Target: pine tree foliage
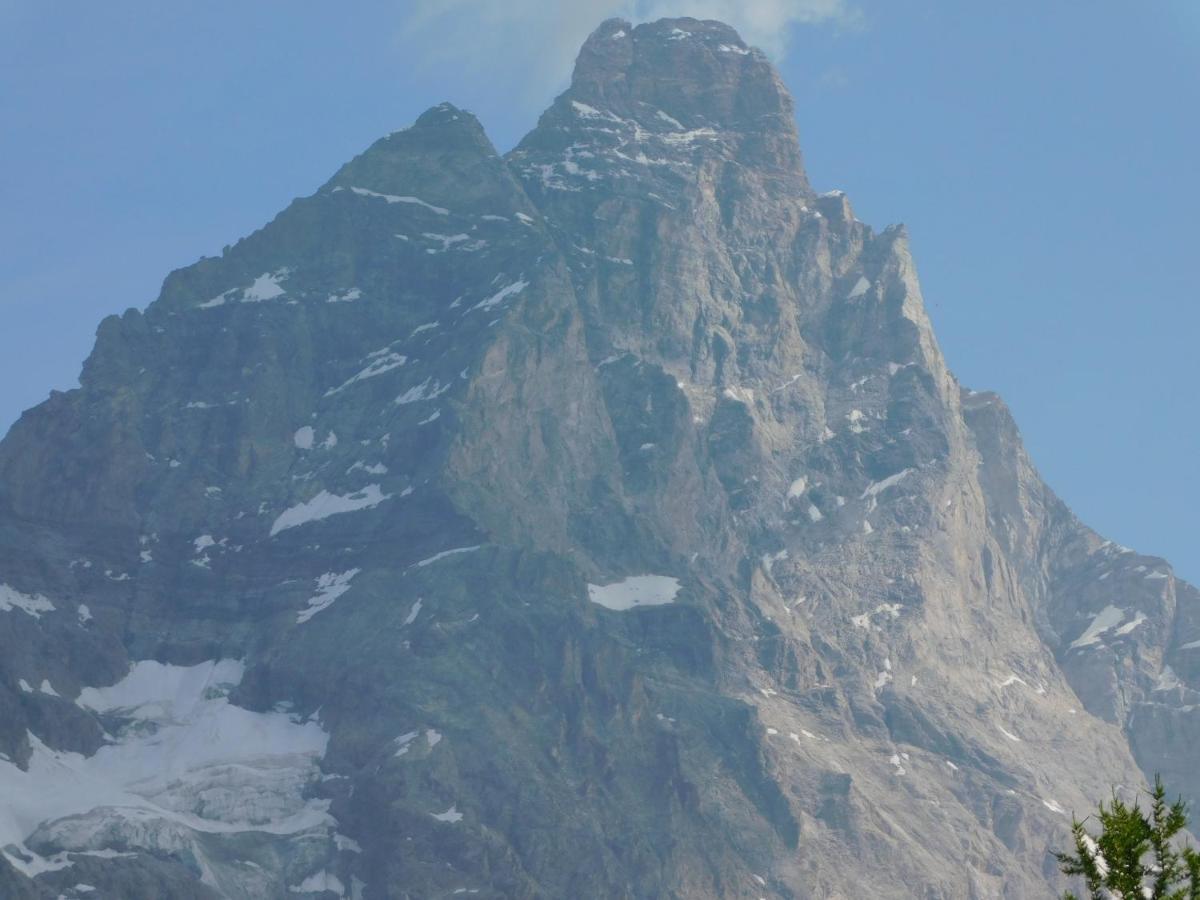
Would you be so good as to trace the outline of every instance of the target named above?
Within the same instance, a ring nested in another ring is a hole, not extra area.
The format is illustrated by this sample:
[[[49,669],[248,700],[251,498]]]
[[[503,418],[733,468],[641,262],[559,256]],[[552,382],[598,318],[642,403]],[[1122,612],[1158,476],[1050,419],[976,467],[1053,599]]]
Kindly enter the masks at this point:
[[[1076,854],[1056,853],[1063,874],[1081,879],[1091,900],[1200,900],[1200,853],[1189,845],[1181,845],[1176,839],[1188,826],[1186,803],[1180,799],[1168,805],[1163,781],[1157,776],[1147,812],[1136,802],[1127,804],[1114,795],[1110,804],[1101,803],[1096,816],[1100,826],[1099,836],[1093,836],[1085,827],[1086,821],[1074,820],[1072,827]],[[1080,900],[1078,895],[1067,891],[1062,900]]]

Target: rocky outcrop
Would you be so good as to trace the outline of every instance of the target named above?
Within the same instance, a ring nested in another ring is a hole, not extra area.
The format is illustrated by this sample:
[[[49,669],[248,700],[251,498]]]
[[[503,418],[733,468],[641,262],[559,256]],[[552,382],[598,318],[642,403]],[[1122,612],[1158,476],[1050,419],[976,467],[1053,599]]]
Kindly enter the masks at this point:
[[[610,20],[585,43],[572,84],[515,150],[500,158],[472,116],[446,104],[377,143],[254,235],[167,278],[158,301],[103,322],[80,386],[26,413],[0,447],[0,887],[15,897],[530,897],[1045,898],[1059,887],[1050,850],[1065,846],[1071,813],[1158,770],[1194,798],[1200,791],[1187,759],[1200,676],[1198,597],[1164,562],[1113,546],[1079,523],[1038,477],[999,398],[961,389],[945,365],[927,316],[903,226],[877,232],[857,219],[845,195],[814,193],[802,166],[791,101],[769,61],[722,24],[681,18],[637,26]]]

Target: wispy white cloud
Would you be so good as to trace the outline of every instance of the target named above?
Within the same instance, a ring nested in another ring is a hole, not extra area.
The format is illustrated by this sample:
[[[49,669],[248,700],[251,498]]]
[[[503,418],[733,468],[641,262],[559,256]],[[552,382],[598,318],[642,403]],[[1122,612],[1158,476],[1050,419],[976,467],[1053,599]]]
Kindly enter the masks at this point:
[[[406,42],[434,62],[451,62],[497,75],[503,67],[520,74],[514,87],[530,100],[565,84],[580,45],[601,21],[615,16],[637,22],[672,16],[718,19],[736,28],[747,42],[778,58],[786,54],[789,30],[797,25],[857,26],[860,15],[850,0],[562,0],[411,0],[403,5],[409,10],[404,26]]]

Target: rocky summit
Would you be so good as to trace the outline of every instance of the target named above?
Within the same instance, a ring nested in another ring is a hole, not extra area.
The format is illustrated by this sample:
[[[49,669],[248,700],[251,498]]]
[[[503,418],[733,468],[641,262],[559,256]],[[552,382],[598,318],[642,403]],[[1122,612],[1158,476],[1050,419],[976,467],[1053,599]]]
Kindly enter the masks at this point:
[[[1080,523],[1039,477],[1000,398],[963,388],[948,371],[927,317],[904,227],[873,231],[839,192],[816,194],[805,176],[791,97],[767,58],[723,24],[675,18],[644,25],[607,21],[583,45],[572,82],[514,151],[500,157],[470,113],[441,104],[348,162],[324,186],[224,252],[169,275],[155,303],[103,321],[79,386],[25,413],[0,445],[0,894],[6,898],[786,898],[1044,899],[1062,888],[1051,851],[1068,848],[1070,816],[1161,771],[1169,785],[1200,801],[1200,596],[1163,561],[1113,544]]]

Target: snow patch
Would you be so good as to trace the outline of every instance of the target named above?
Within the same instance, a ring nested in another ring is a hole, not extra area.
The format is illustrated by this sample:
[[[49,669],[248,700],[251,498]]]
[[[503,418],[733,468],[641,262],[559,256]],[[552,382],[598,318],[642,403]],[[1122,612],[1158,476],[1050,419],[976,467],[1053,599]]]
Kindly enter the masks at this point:
[[[1153,689],[1155,691],[1171,690],[1183,686],[1173,669],[1167,664],[1161,672]]]
[[[298,885],[289,886],[288,891],[294,893],[312,893],[331,892],[340,897],[345,896],[345,887],[337,876],[323,870],[306,878]]]
[[[871,620],[874,616],[883,615],[895,619],[899,618],[903,608],[901,604],[895,603],[891,604],[879,604],[874,609],[862,614],[851,617],[852,624],[856,627],[865,629],[871,626]]]
[[[455,548],[440,552],[428,558],[422,560],[414,564],[415,567],[425,567],[446,558],[451,556],[476,551],[483,545],[474,545],[457,548]]]
[[[400,203],[418,205],[440,215],[449,215],[449,209],[436,206],[413,196],[393,195],[380,193],[363,188],[351,186],[350,190],[357,195],[385,200],[389,204]]]
[[[612,114],[602,112],[598,109],[587,104],[572,100],[571,105],[576,114],[584,118],[593,118],[616,119]]]
[[[588,584],[587,588],[590,601],[611,610],[624,611],[640,606],[649,606],[670,604],[674,601],[680,588],[679,580],[673,577],[658,575],[641,575],[631,577],[603,586]]]
[[[279,282],[286,278],[289,273],[288,269],[281,269],[273,273],[265,273],[258,276],[249,288],[244,289],[241,302],[246,303],[265,301],[280,296],[285,293]]]
[[[1139,611],[1133,620],[1118,627],[1114,633],[1118,636],[1123,636],[1128,634],[1146,621],[1146,615]]]
[[[1021,742],[1020,738],[999,725],[996,726],[1004,737],[1013,742]]]
[[[342,573],[326,573],[317,578],[317,593],[308,600],[308,607],[297,614],[297,623],[302,624],[308,621],[318,613],[329,607],[339,597],[349,590],[351,580],[362,570],[355,568]]]
[[[451,384],[441,385],[438,381],[427,377],[422,383],[411,388],[395,398],[394,402],[398,405],[402,405],[434,399],[449,390]]]
[[[388,467],[381,463],[367,464],[361,461],[357,461],[346,470],[347,475],[351,474],[356,471],[363,471],[373,475],[384,475],[388,473]]]
[[[383,351],[377,351],[378,354],[368,365],[338,387],[327,390],[323,396],[327,397],[335,395],[355,384],[370,378],[376,377],[406,364],[408,358],[400,353],[388,352],[386,347]]]
[[[361,298],[362,294],[361,290],[356,287],[344,291],[331,293],[327,298],[326,302],[331,303],[352,302]]]
[[[314,444],[315,432],[313,426],[303,426],[295,431],[293,438],[293,442],[296,448],[303,450],[311,450]]]
[[[413,731],[401,735],[394,739],[393,743],[398,747],[393,756],[398,757],[405,755],[410,748],[411,742],[418,737],[419,732]]]
[[[290,271],[287,267],[279,269],[272,273],[264,273],[256,277],[250,286],[245,288],[233,288],[197,305],[204,309],[220,307],[240,293],[239,303],[254,303],[272,299],[286,293],[279,284],[290,275]]]
[[[375,507],[392,496],[383,493],[379,484],[370,484],[360,490],[347,495],[336,495],[323,490],[310,500],[290,508],[279,515],[275,520],[270,531],[270,536],[274,536],[284,530],[327,518],[334,515],[353,512]]]
[[[530,283],[522,279],[508,285],[477,304],[471,308],[472,311],[479,309],[488,310],[493,308],[501,303],[505,300],[522,292]]]
[[[20,592],[6,584],[0,584],[0,611],[9,612],[18,609],[35,618],[40,618],[42,613],[56,610],[55,606],[44,596],[40,594],[29,595]]]
[[[910,467],[877,482],[872,483],[863,492],[860,499],[865,499],[877,496],[884,491],[898,483],[913,471]]]
[[[413,624],[416,620],[421,610],[423,604],[423,600],[418,598],[413,604],[408,614],[402,624],[407,626]]]
[[[1124,618],[1124,611],[1114,606],[1109,605],[1099,612],[1081,635],[1071,643],[1070,649],[1076,649],[1095,644],[1099,641],[1102,634],[1120,624]]]
[[[433,253],[444,252],[450,249],[455,244],[467,241],[471,238],[467,233],[460,233],[452,235],[446,235],[430,232],[423,232],[422,237],[440,244],[440,248],[427,250],[428,253]]]
[[[136,663],[122,680],[108,687],[83,689],[77,704],[113,719],[106,726],[115,737],[91,756],[53,750],[31,733],[27,735],[32,751],[27,771],[0,760],[0,846],[21,842],[40,825],[78,816],[62,826],[73,835],[83,830],[104,833],[116,830],[116,839],[137,846],[138,839],[155,840],[155,822],[215,833],[250,831],[291,834],[330,822],[327,801],[303,799],[305,785],[319,777],[317,762],[325,750],[329,736],[314,722],[299,722],[281,712],[254,712],[230,704],[228,693],[243,679],[244,665],[236,660],[215,660],[184,668],[147,660]]]
[[[864,277],[860,276],[848,294],[846,299],[854,299],[865,295],[871,286],[871,282]]]

